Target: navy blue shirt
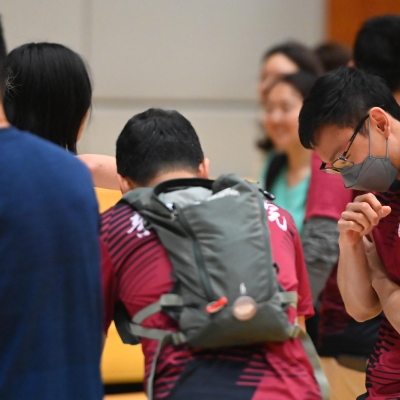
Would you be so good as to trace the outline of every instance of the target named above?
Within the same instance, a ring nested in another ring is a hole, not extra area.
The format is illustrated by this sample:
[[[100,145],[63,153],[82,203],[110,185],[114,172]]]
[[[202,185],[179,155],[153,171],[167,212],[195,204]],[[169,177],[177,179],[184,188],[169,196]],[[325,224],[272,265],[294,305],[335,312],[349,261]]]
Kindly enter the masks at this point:
[[[99,368],[102,343],[102,309],[98,229],[99,225],[97,204],[89,172],[81,162],[62,148],[28,133],[11,128],[0,129],[0,399],[14,400],[79,400],[102,399],[103,394]]]

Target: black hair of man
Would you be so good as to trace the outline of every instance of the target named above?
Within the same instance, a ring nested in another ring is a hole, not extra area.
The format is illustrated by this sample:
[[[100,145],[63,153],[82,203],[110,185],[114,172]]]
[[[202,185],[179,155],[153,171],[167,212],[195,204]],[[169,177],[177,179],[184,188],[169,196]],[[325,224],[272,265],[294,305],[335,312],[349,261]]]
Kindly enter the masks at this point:
[[[79,55],[63,45],[52,43],[29,43],[16,48],[10,52],[6,58],[7,80],[3,104],[8,121],[20,130],[26,130],[61,146],[75,153],[77,137],[85,116],[90,108],[91,104],[92,89],[90,79],[85,64]]]
[[[298,42],[294,41],[289,41],[277,45],[273,47],[266,51],[262,58],[263,63],[270,57],[275,54],[283,54],[297,65],[299,69],[304,71],[318,76],[323,73],[323,68],[321,63],[316,54],[310,49],[304,45]]]
[[[394,118],[400,121],[400,108],[389,89],[382,79],[376,76],[370,75],[361,70],[348,67],[344,67],[318,78],[309,95],[304,101],[299,116],[299,132],[300,140],[303,146],[310,149],[316,144],[316,136],[321,128],[331,125],[340,128],[356,128],[362,118],[366,116],[371,108],[380,107]],[[361,133],[367,135],[365,128]]]
[[[118,172],[122,177],[127,177],[140,186],[146,186],[153,178],[162,173],[183,170],[197,173],[200,163],[205,159],[198,136],[190,122],[177,111],[151,108],[146,111],[132,117],[126,124],[117,140],[116,147],[116,159]]]
[[[5,86],[6,75],[5,70],[5,61],[6,55],[7,53],[5,40],[3,32],[1,14],[0,16],[0,93],[3,93]],[[1,100],[0,98],[0,102],[1,104]]]
[[[400,89],[400,15],[386,15],[384,16],[376,17],[368,20],[362,27],[357,35],[354,47],[354,61],[357,68],[362,69],[368,73],[382,77],[393,93]]]

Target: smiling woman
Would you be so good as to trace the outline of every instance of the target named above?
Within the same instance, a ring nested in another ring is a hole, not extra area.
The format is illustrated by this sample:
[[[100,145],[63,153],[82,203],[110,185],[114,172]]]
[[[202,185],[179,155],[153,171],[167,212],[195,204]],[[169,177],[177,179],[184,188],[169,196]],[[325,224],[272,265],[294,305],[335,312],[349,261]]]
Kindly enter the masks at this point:
[[[301,233],[304,216],[306,199],[309,183],[311,167],[311,152],[301,146],[298,136],[298,116],[304,99],[309,92],[316,79],[314,75],[301,71],[294,74],[284,76],[275,81],[265,96],[264,106],[263,126],[275,150],[268,152],[264,168],[262,180],[267,190],[272,192],[276,197],[276,203],[290,212],[295,220],[297,228]]]

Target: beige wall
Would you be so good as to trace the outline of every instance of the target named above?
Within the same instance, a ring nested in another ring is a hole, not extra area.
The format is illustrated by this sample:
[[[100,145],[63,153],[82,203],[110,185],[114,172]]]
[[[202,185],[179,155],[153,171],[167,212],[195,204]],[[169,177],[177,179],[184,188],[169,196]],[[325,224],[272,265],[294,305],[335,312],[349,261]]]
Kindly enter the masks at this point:
[[[79,145],[79,152],[114,153],[115,139],[125,123],[131,116],[150,107],[174,108],[180,111],[191,121],[199,134],[206,154],[211,159],[213,175],[231,171],[250,177],[256,175],[260,157],[253,144],[259,132],[257,124],[258,110],[255,91],[261,54],[272,44],[293,37],[313,46],[323,39],[324,0],[50,0],[0,0],[0,8],[9,49],[28,41],[54,41],[64,43],[82,54],[90,65],[94,83],[94,107],[91,121]]]

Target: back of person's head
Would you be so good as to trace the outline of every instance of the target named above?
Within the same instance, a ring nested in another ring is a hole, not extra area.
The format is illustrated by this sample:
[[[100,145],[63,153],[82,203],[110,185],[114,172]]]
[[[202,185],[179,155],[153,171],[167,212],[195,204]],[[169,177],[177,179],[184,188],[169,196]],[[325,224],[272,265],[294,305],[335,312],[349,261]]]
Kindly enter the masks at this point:
[[[379,76],[384,79],[386,83],[392,92],[400,90],[400,15],[388,15],[369,19],[363,26],[357,35],[354,47],[354,63],[357,68],[362,69],[368,73]]]
[[[302,70],[296,73],[285,75],[280,78],[278,78],[276,82],[273,86],[274,86],[280,82],[286,83],[290,85],[301,95],[303,99],[307,97],[311,90],[317,79],[317,76]]]
[[[161,174],[182,170],[196,173],[204,157],[198,136],[190,122],[177,111],[150,108],[146,111],[132,117],[126,124],[117,140],[116,151],[117,170],[119,175],[129,178],[137,185],[146,186],[152,179]]]
[[[318,78],[309,95],[304,101],[299,117],[299,134],[302,145],[307,148],[312,148],[316,143],[316,136],[321,128],[328,126],[336,126],[340,128],[355,128],[373,107],[380,107],[396,119],[400,120],[400,108],[388,87],[380,77],[367,74],[361,70],[349,67],[344,67]],[[360,134],[367,135],[366,129],[362,129]]]
[[[262,61],[266,61],[270,57],[275,54],[283,54],[297,65],[299,69],[308,72],[312,74],[319,75],[323,72],[322,66],[317,56],[309,48],[302,44],[294,41],[289,41],[284,43],[276,45],[268,50],[266,52],[263,56]]]
[[[339,43],[333,42],[326,42],[316,47],[314,51],[317,56],[321,62],[325,72],[329,72],[344,66],[347,66],[352,57],[352,52],[350,48],[346,46]]]
[[[0,93],[3,93],[5,86],[6,75],[5,70],[5,61],[6,55],[7,53],[5,40],[2,27],[2,19],[0,14]],[[2,100],[2,98],[1,97],[0,100],[0,104]]]
[[[11,51],[6,58],[7,78],[7,85],[4,97],[4,108],[8,121],[19,129],[28,131],[53,142],[71,151],[76,152],[76,142],[86,115],[91,105],[92,88],[90,80],[85,64],[79,55],[63,45],[52,43],[30,43],[21,46]]]

